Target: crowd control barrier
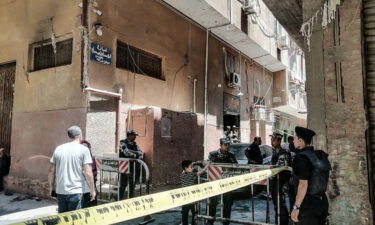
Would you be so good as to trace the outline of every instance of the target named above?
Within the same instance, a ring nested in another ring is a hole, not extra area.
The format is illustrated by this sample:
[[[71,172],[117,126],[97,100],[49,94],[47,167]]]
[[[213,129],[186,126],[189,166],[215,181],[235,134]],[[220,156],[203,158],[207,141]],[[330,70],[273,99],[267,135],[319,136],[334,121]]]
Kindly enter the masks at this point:
[[[220,216],[212,217],[209,214],[209,209],[210,199],[207,199],[206,204],[206,210],[205,215],[201,213],[200,204],[198,204],[198,213],[197,218],[200,219],[216,221],[223,222],[230,222],[238,224],[249,224],[253,225],[260,224],[270,224],[270,194],[271,196],[270,187],[270,180],[274,178],[277,183],[277,187],[279,187],[279,176],[278,174],[274,177],[267,177],[267,178],[251,184],[250,183],[251,204],[251,216],[248,217],[252,220],[236,220],[232,219],[224,218],[223,213],[223,204],[224,202],[222,193],[220,196],[220,204],[217,205],[221,207]],[[206,181],[210,182],[244,174],[252,173],[265,170],[270,170],[276,167],[272,165],[237,164],[217,163],[210,163],[207,170],[207,177]],[[266,206],[265,219],[266,223],[262,223],[255,221],[255,212],[254,195],[255,185],[261,185],[266,187]],[[277,211],[276,212],[278,224],[280,220],[280,193],[277,193]],[[199,176],[198,183],[205,182]],[[288,167],[288,170],[293,170]]]
[[[62,225],[74,225],[78,224],[97,225],[113,224],[130,220],[164,211],[187,204],[193,203],[211,197],[223,194],[255,183],[276,175],[282,171],[288,169],[288,167],[279,167],[281,168],[268,169],[213,181],[192,186],[157,193],[133,198],[116,202],[109,203],[84,209],[77,210],[69,212],[61,213],[57,215],[17,223],[17,225],[43,225],[47,224]]]
[[[121,200],[125,198],[129,198],[149,194],[150,188],[150,175],[149,168],[143,160],[137,159],[128,158],[108,157],[96,156],[95,160],[97,165],[98,173],[97,189],[98,191],[98,201],[103,203],[117,201]],[[124,191],[119,187],[124,186]]]

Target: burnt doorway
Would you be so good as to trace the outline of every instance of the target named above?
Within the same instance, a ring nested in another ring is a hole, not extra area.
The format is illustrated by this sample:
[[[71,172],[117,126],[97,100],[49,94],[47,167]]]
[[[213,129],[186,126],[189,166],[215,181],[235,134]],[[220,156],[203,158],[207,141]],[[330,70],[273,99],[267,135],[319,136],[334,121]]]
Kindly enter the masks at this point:
[[[228,93],[224,93],[223,96],[223,103],[224,109],[223,124],[224,132],[225,136],[229,138],[234,142],[239,142],[240,140],[240,98],[237,96]]]
[[[16,63],[3,64],[0,64],[0,148],[4,148],[6,152],[10,153],[11,131],[12,117],[13,105],[14,91],[15,77]]]

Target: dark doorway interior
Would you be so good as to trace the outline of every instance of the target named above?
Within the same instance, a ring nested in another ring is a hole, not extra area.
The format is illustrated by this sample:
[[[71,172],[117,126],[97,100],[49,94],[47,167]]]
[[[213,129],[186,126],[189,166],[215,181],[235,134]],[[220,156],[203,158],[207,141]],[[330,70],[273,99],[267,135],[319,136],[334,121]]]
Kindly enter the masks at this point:
[[[14,91],[15,75],[16,63],[11,63],[7,64],[0,65],[0,148],[4,148],[7,153],[10,154],[11,131],[12,117],[13,103]]]
[[[239,137],[240,119],[240,115],[224,114],[224,131],[226,136],[230,136],[232,140],[233,139],[237,139],[239,142]]]

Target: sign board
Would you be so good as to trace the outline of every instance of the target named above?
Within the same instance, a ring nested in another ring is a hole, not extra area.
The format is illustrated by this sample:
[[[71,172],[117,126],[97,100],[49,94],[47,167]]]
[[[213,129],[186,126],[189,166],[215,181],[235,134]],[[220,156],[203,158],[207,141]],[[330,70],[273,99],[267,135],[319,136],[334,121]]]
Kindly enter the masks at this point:
[[[102,63],[106,65],[110,65],[111,63],[112,57],[112,53],[111,49],[105,47],[95,43],[91,43],[90,55],[90,59],[94,61]]]
[[[115,172],[119,172],[119,162],[115,160],[102,160],[102,164],[101,165],[102,171]]]

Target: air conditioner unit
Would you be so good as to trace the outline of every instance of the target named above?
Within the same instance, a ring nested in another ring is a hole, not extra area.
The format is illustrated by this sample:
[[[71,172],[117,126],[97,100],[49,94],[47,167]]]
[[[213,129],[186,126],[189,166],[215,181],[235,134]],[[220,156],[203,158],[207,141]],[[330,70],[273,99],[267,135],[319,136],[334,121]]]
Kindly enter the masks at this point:
[[[230,87],[240,87],[241,85],[241,78],[240,74],[236,73],[230,73],[228,85]]]
[[[282,50],[285,50],[289,49],[290,45],[289,47],[289,39],[287,35],[282,35],[284,36],[280,36],[277,40],[277,47]]]
[[[255,0],[244,0],[243,2],[243,6],[242,8],[246,15],[247,14],[257,14],[258,12],[258,6]]]

